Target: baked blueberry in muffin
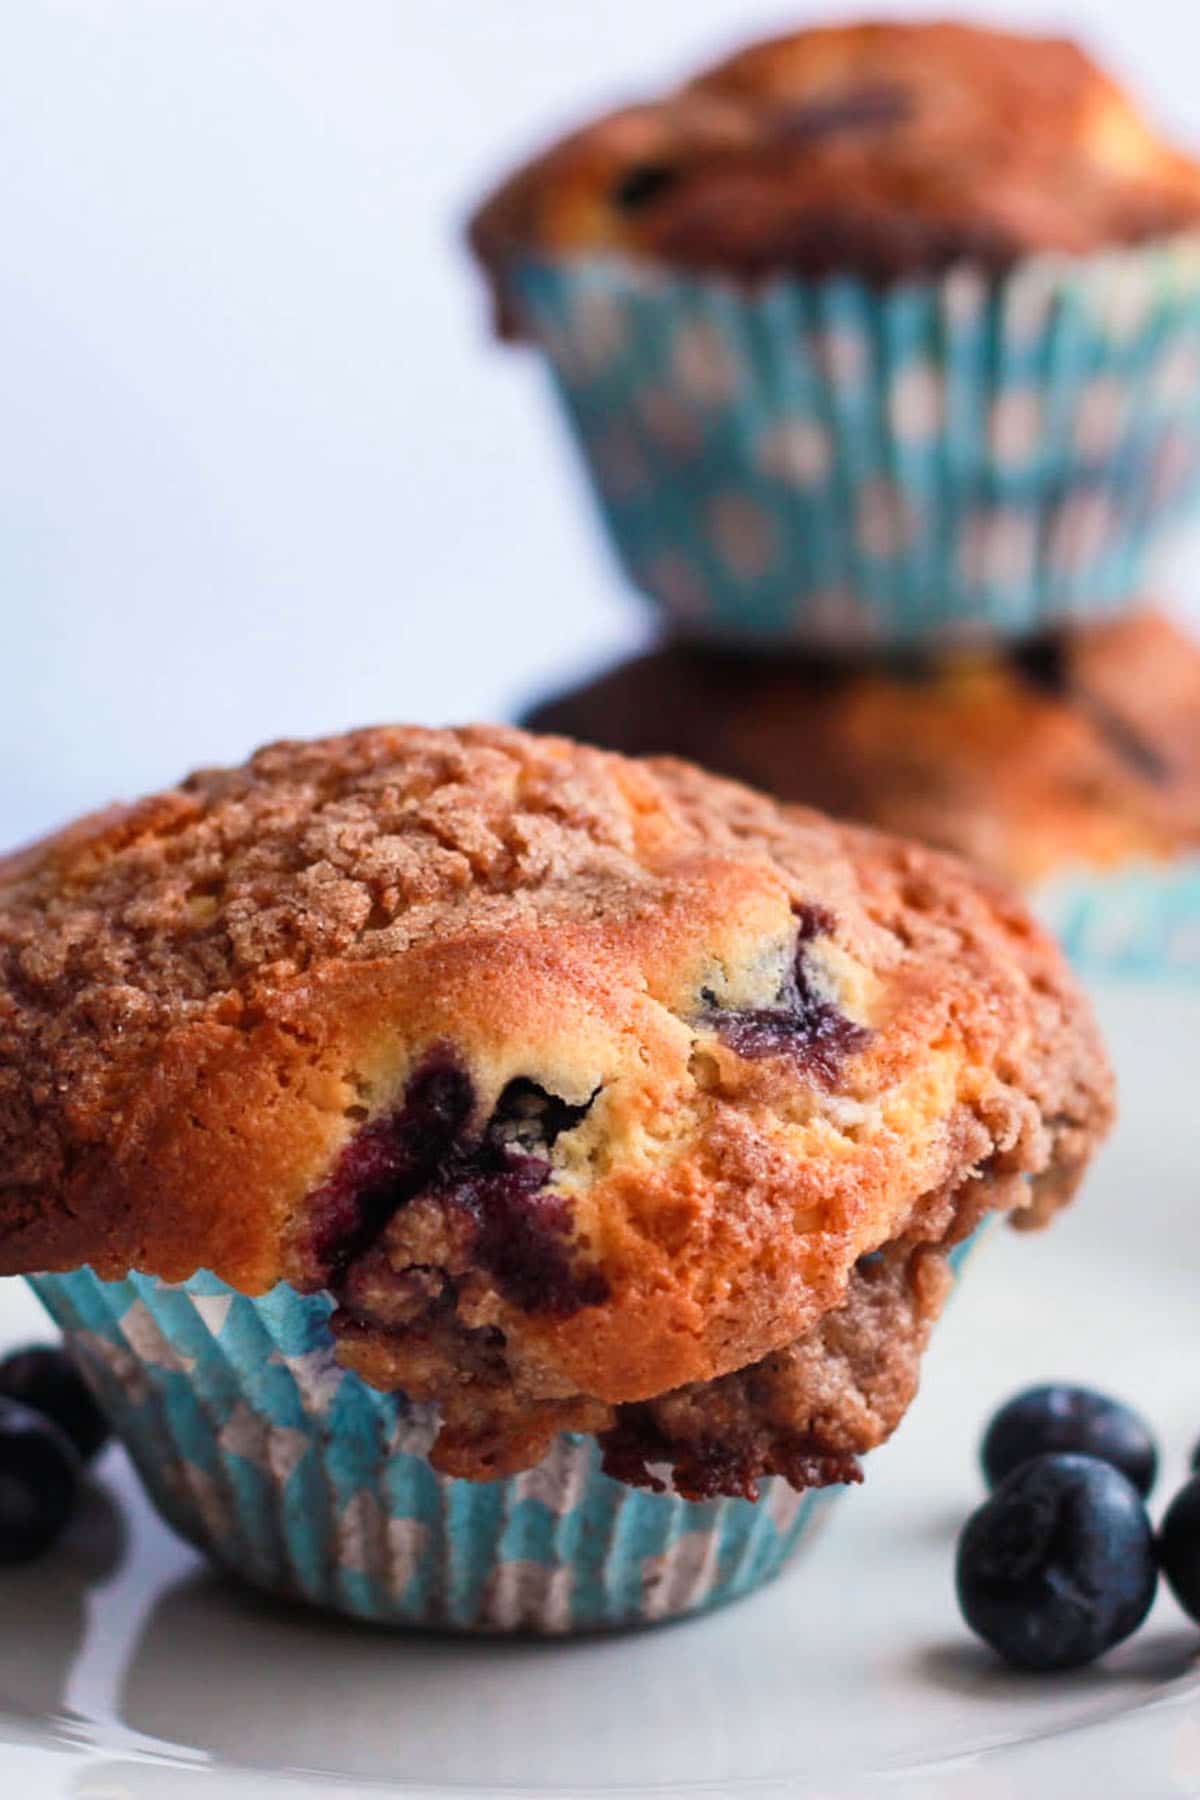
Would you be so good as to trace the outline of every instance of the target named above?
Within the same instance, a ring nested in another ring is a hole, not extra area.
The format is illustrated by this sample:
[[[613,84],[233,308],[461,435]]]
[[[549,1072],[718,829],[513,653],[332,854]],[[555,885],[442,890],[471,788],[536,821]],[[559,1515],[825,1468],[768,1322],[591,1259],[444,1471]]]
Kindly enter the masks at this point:
[[[562,1430],[598,1435],[615,1475],[651,1483],[667,1468],[685,1495],[748,1494],[771,1472],[802,1486],[856,1479],[858,1457],[889,1434],[913,1396],[920,1354],[947,1287],[947,1254],[992,1210],[1039,1223],[1070,1195],[1110,1117],[1110,1074],[1088,1008],[1055,949],[1023,912],[948,858],[777,803],[678,761],[636,762],[561,740],[482,726],[453,732],[396,727],[265,748],[241,768],[203,771],[169,792],[86,820],[7,860],[0,871],[0,1271],[140,1269],[173,1283],[204,1269],[249,1295],[281,1283],[333,1295],[338,1358],[373,1385],[437,1403],[442,1427],[430,1457],[436,1469],[481,1480],[532,1466]]]

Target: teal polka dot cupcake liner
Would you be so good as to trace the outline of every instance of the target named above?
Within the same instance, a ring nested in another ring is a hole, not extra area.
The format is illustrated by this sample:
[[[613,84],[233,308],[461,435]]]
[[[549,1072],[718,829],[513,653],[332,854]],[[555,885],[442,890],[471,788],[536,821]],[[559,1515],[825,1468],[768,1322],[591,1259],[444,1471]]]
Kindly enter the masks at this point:
[[[1164,865],[1141,864],[1107,873],[1066,873],[1042,884],[1030,895],[1034,911],[1055,935],[1082,974],[1124,980],[1200,980],[1200,858],[1190,857]]]
[[[1148,557],[1200,496],[1200,239],[1190,237],[1083,259],[1031,258],[999,282],[963,267],[937,280],[876,291],[853,279],[777,280],[749,293],[717,278],[689,278],[608,256],[526,261],[515,274],[524,331],[545,354],[620,561],[633,585],[665,612],[676,631],[696,637],[847,649],[963,637],[1012,636],[1122,608],[1144,580]]]
[[[261,1299],[246,1298],[206,1272],[173,1286],[141,1274],[106,1283],[86,1268],[30,1282],[92,1384],[163,1519],[217,1563],[261,1588],[381,1624],[439,1629],[557,1633],[645,1625],[718,1606],[759,1588],[812,1538],[839,1489],[799,1495],[779,1478],[764,1481],[757,1505],[734,1499],[697,1503],[629,1488],[602,1474],[595,1440],[564,1435],[540,1465],[513,1478],[480,1484],[439,1476],[426,1459],[435,1428],[431,1410],[376,1391],[334,1362],[328,1299],[280,1286]]]

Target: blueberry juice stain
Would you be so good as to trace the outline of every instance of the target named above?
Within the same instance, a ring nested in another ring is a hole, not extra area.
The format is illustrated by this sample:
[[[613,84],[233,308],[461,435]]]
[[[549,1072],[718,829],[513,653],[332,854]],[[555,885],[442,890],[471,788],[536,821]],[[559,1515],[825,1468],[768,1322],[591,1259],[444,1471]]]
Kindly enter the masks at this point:
[[[581,1121],[595,1098],[574,1106],[522,1077],[509,1082],[482,1131],[473,1127],[477,1096],[472,1081],[450,1051],[430,1054],[411,1077],[397,1109],[363,1126],[342,1152],[329,1179],[313,1198],[311,1209],[313,1258],[323,1283],[338,1297],[354,1265],[374,1247],[398,1212],[418,1199],[429,1199],[469,1221],[473,1256],[510,1303],[528,1314],[566,1317],[609,1296],[606,1278],[574,1255],[571,1202],[549,1186],[553,1168],[548,1155],[558,1137]]]
[[[741,1009],[721,1008],[707,991],[703,995],[707,1005],[700,1017],[738,1056],[749,1059],[786,1056],[803,1072],[826,1084],[833,1082],[844,1059],[864,1048],[870,1036],[869,1030],[849,1019],[816,985],[808,947],[816,937],[831,933],[834,921],[827,911],[819,906],[805,905],[797,908],[798,931],[793,965],[775,1003],[769,1007]]]

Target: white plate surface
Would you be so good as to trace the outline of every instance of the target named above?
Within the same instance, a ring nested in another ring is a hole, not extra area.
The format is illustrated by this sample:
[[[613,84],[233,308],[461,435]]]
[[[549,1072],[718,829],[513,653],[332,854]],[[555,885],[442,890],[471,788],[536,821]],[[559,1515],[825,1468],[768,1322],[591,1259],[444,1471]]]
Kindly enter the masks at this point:
[[[981,1493],[974,1452],[984,1418],[1016,1386],[1051,1377],[1083,1379],[1129,1397],[1149,1413],[1167,1452],[1156,1507],[1179,1480],[1200,1425],[1200,1387],[1192,1375],[1200,1268],[1196,1062],[1200,998],[1125,990],[1100,996],[1123,1081],[1123,1121],[1076,1208],[1042,1238],[997,1231],[979,1253],[929,1355],[922,1395],[895,1443],[872,1460],[867,1484],[832,1510],[823,1536],[774,1586],[718,1615],[644,1634],[571,1643],[504,1643],[390,1635],[267,1604],[215,1576],[147,1510],[119,1450],[106,1453],[97,1490],[68,1543],[36,1567],[0,1574],[0,1795],[91,1800],[276,1795],[327,1800],[362,1793],[474,1796],[888,1796],[895,1800],[1057,1800],[1066,1794],[1154,1797],[1200,1794],[1200,1636],[1165,1594],[1141,1634],[1096,1669],[1049,1680],[1007,1674],[965,1634],[951,1593],[954,1533]],[[20,1283],[0,1283],[0,1343],[43,1330],[36,1304]]]

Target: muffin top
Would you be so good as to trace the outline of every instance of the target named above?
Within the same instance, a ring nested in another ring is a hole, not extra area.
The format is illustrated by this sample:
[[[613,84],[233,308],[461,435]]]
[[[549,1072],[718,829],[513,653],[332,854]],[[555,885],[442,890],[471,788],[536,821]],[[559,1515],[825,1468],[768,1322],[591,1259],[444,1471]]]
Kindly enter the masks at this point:
[[[514,730],[386,728],[260,750],[243,768],[196,773],[176,789],[81,822],[0,864],[0,1273],[91,1265],[108,1278],[134,1267],[172,1281],[204,1268],[251,1294],[282,1280],[334,1296],[339,1355],[371,1380],[441,1404],[438,1467],[481,1477],[532,1464],[560,1428],[612,1433],[613,1467],[635,1480],[652,1459],[675,1461],[694,1491],[743,1491],[771,1468],[801,1482],[845,1477],[854,1452],[883,1436],[911,1394],[913,1360],[939,1293],[939,1257],[991,1206],[1044,1214],[1069,1193],[1110,1113],[1109,1074],[1087,1006],[1055,949],[1021,911],[948,858],[776,803],[677,761],[643,763]]]
[[[503,304],[508,264],[523,254],[605,251],[751,280],[777,273],[853,272],[877,282],[936,271],[964,258],[999,270],[1030,251],[1082,252],[1176,233],[1200,220],[1200,168],[1154,133],[1119,87],[1073,43],[961,25],[886,22],[810,29],[745,48],[664,97],[611,113],[560,141],[511,176],[475,213],[470,235]]]
[[[1200,848],[1200,646],[1163,614],[1148,610],[1039,637],[1010,650],[899,659],[859,667],[801,658],[762,659],[682,647],[657,650],[535,710],[529,722],[632,754],[679,753],[780,795],[956,851],[1003,878],[1024,884],[1070,868],[1099,870],[1138,860],[1164,860]]]

